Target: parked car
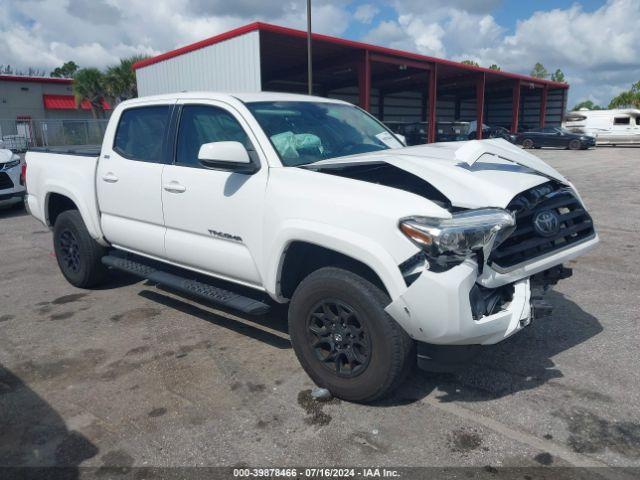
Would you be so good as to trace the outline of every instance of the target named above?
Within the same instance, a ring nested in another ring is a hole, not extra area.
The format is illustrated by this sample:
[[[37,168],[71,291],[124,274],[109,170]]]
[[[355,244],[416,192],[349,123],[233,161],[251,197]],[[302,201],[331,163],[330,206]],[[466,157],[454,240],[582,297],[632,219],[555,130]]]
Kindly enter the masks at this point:
[[[491,126],[484,124],[482,126],[482,139],[497,138],[502,138],[512,143],[516,143],[517,139],[517,135],[512,133],[504,127],[498,126]],[[469,132],[466,138],[470,140],[476,139],[477,124],[476,120],[469,123]]]
[[[546,147],[567,148],[573,150],[587,149],[596,145],[596,139],[592,136],[584,134],[577,134],[569,131],[561,127],[543,127],[529,130],[518,134],[516,143],[523,146],[523,148],[537,148]]]
[[[24,165],[19,155],[15,154],[11,150],[2,148],[3,145],[0,145],[0,207],[19,205],[23,204],[25,194],[24,177],[23,169]]]
[[[407,146],[421,145],[428,143],[428,122],[386,122],[386,124],[395,134],[400,135],[404,138]],[[468,122],[462,122],[456,121],[454,122],[438,122],[436,132],[436,141],[441,142],[462,141],[467,140]]]
[[[563,126],[570,131],[578,134],[594,136],[598,145],[640,144],[640,109],[587,110],[587,109],[570,112],[566,115]]]
[[[562,264],[590,250],[599,241],[591,219],[571,182],[539,159],[502,139],[405,147],[376,118],[344,101],[280,93],[227,94],[182,93],[135,99],[119,103],[110,118],[101,150],[59,153],[37,150],[27,152],[28,208],[35,217],[53,230],[54,249],[61,273],[74,286],[87,289],[103,282],[109,269],[122,270],[190,296],[248,314],[264,314],[273,303],[289,303],[289,333],[295,353],[306,372],[318,384],[342,399],[366,402],[393,392],[412,363],[430,369],[434,360],[459,360],[483,346],[497,343],[525,328],[533,319],[550,311],[534,292],[572,274]],[[526,168],[503,168],[506,162]]]

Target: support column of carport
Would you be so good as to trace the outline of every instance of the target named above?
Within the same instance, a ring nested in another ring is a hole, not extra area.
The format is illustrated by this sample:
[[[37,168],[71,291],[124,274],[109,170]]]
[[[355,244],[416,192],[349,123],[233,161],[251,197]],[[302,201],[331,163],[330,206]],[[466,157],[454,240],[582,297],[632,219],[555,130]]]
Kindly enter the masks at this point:
[[[516,80],[513,87],[512,104],[512,112],[511,133],[517,133],[518,129],[519,116],[520,106],[520,96],[521,84],[520,80]]]
[[[367,49],[362,52],[362,57],[358,67],[358,81],[359,103],[360,107],[366,111],[370,111],[371,99],[371,62],[370,53]]]
[[[432,143],[436,141],[436,134],[437,130],[436,121],[437,86],[437,64],[433,64],[429,74],[428,97],[428,116],[427,120],[428,124],[428,132],[427,139],[428,143]]]
[[[476,139],[482,139],[484,119],[485,90],[486,74],[483,72],[476,82]]]

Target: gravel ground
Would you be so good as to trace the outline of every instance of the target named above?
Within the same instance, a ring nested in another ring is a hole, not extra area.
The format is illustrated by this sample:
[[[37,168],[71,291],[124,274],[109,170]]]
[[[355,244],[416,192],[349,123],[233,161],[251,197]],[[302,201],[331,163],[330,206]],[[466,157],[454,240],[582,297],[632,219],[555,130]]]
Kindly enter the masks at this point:
[[[601,148],[583,152],[556,150],[534,151],[576,183],[596,222],[601,239],[599,247],[573,264],[574,276],[561,282],[548,296],[555,313],[501,344],[486,349],[474,365],[459,374],[414,374],[392,399],[365,407],[336,400],[320,404],[308,400],[312,383],[298,365],[286,335],[286,310],[279,309],[263,318],[241,318],[188,300],[121,275],[102,290],[82,291],[67,284],[59,273],[52,251],[50,232],[29,215],[13,210],[0,213],[0,465],[165,466],[238,466],[330,465],[457,466],[518,466],[640,466],[639,309],[640,149]]]

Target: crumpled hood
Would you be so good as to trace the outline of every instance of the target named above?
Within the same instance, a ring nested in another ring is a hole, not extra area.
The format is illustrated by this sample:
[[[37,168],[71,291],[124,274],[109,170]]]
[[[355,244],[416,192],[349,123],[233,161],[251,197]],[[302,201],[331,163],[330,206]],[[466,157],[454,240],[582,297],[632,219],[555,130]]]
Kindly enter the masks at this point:
[[[356,155],[317,162],[309,166],[313,170],[350,165],[385,162],[410,173],[426,181],[448,198],[453,206],[468,208],[494,207],[505,208],[518,193],[552,179],[568,184],[567,180],[554,169],[538,158],[502,139],[489,139],[479,141],[451,142],[423,145]]]

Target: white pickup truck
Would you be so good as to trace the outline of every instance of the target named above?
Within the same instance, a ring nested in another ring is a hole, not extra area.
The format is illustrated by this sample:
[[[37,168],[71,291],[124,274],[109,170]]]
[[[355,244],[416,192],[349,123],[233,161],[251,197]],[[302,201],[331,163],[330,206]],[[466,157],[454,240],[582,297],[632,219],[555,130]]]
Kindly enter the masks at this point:
[[[480,346],[497,343],[527,326],[535,316],[549,311],[533,292],[571,274],[561,264],[582,254],[599,242],[593,223],[574,187],[558,172],[534,156],[501,139],[404,147],[399,138],[372,116],[349,103],[324,98],[274,93],[237,94],[182,93],[124,101],[113,111],[100,151],[27,152],[28,209],[35,217],[53,229],[55,254],[64,277],[76,287],[89,288],[104,280],[108,269],[124,270],[181,293],[249,314],[264,314],[274,302],[289,303],[289,332],[296,355],[312,380],[341,398],[368,402],[391,392],[413,362],[427,369],[436,361],[456,363]]]

